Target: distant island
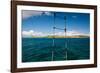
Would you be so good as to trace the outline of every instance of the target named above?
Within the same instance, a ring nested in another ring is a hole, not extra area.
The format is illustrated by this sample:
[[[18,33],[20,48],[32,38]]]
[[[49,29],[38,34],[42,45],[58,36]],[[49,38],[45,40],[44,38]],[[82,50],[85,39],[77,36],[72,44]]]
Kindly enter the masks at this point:
[[[56,36],[49,35],[47,36],[32,36],[32,38],[89,38],[89,36],[87,35],[78,35],[68,36],[64,37],[66,36],[62,36],[54,35]]]

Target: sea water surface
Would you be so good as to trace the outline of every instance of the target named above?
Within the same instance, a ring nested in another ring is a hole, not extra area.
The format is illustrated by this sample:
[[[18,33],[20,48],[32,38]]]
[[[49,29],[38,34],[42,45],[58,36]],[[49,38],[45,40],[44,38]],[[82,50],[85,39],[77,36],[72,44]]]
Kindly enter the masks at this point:
[[[52,61],[52,50],[53,52],[53,61],[57,61],[70,60],[82,60],[89,59],[90,57],[90,39],[88,38],[55,38],[54,41],[54,47],[53,44],[53,38],[22,38],[22,62],[37,62],[48,61]],[[66,51],[67,53],[67,58],[66,55]],[[66,47],[65,45],[66,42]]]

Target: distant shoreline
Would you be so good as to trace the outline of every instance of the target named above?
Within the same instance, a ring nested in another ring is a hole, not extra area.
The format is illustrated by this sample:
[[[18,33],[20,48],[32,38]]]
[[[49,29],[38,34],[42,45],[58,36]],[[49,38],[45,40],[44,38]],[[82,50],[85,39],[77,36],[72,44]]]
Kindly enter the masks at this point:
[[[87,36],[79,35],[77,36],[65,36],[67,37],[63,36],[46,36],[40,37],[41,36],[36,37],[38,36],[26,37],[22,37],[25,38],[89,38],[91,36]]]

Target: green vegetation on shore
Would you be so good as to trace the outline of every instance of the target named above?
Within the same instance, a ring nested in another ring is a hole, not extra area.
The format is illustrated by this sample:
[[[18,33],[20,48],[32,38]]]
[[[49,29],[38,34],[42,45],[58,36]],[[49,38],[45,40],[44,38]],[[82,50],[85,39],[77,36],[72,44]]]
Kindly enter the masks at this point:
[[[85,35],[80,35],[68,36],[64,37],[66,36],[59,36],[57,35],[53,36],[49,35],[47,36],[32,36],[32,38],[89,38],[89,36]]]

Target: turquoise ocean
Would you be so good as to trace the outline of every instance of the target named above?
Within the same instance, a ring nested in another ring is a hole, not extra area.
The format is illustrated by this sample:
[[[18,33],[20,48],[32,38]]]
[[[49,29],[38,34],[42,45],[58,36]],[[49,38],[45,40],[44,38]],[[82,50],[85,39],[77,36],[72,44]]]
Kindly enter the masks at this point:
[[[54,39],[55,43],[54,41],[54,46],[52,46],[53,44],[53,38],[22,38],[22,62],[39,62],[48,61],[52,61],[52,50],[53,52],[53,61],[57,61],[72,60],[85,60],[90,58],[90,38],[56,38]],[[67,53],[67,59],[66,56],[66,51]],[[65,41],[66,43],[66,48],[65,45]]]

